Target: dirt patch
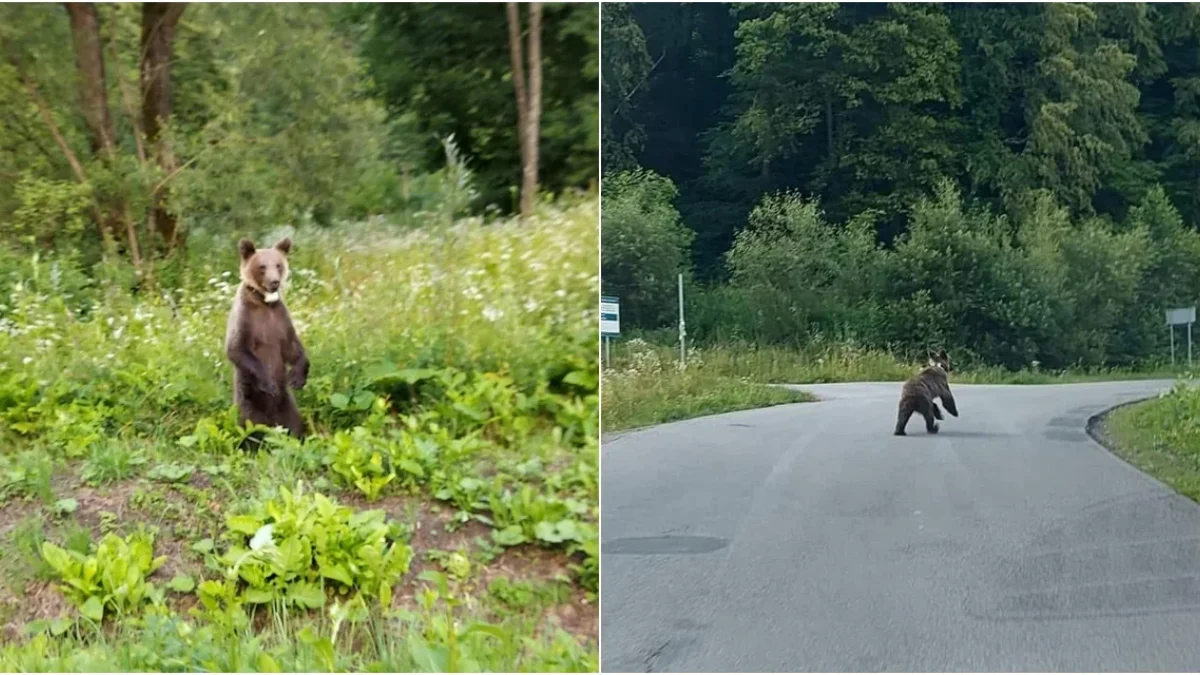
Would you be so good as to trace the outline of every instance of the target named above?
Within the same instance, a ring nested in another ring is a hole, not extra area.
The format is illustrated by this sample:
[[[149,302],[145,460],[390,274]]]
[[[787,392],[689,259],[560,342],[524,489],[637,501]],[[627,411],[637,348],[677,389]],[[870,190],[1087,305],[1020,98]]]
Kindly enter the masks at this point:
[[[24,626],[32,621],[52,619],[62,616],[69,616],[73,608],[57,588],[57,582],[28,582],[25,592],[19,599],[6,589],[0,592],[0,617],[4,617],[4,622],[0,629],[0,641],[9,640],[17,640],[24,637]]]
[[[416,596],[426,584],[418,579],[423,570],[441,570],[437,563],[426,558],[428,551],[477,551],[476,538],[491,542],[491,528],[475,520],[453,524],[449,530],[446,526],[456,519],[456,511],[452,506],[431,502],[427,497],[406,495],[384,497],[370,504],[359,493],[347,493],[338,496],[340,502],[355,509],[381,509],[391,518],[407,525],[412,531],[410,542],[414,555],[410,570],[395,587],[393,606],[411,608],[416,607]],[[575,561],[562,550],[552,550],[530,544],[504,549],[494,560],[474,573],[471,578],[460,587],[460,591],[477,598],[486,593],[492,581],[503,577],[515,582],[552,582],[558,580],[569,582],[573,576],[571,566]],[[547,609],[538,632],[545,633],[559,627],[584,642],[598,643],[599,610],[597,603],[589,599],[586,591],[572,586],[569,601]]]
[[[105,513],[116,517],[109,521],[114,525],[135,520],[132,516],[136,510],[129,506],[129,498],[139,486],[140,481],[124,481],[97,488],[81,485],[73,487],[69,495],[76,500],[78,505],[74,515],[77,522],[92,531],[95,539],[102,535],[101,531],[106,518]]]
[[[572,594],[571,602],[554,607],[548,610],[546,618],[549,625],[556,625],[571,634],[594,644],[598,644],[599,610],[598,604],[588,600],[585,592],[579,589],[575,589]]]
[[[481,586],[486,589],[492,581],[500,577],[506,577],[514,581],[550,582],[557,580],[570,581],[572,574],[571,566],[575,561],[563,551],[546,549],[528,544],[508,549],[482,572]],[[597,604],[589,599],[585,591],[573,585],[569,601],[546,609],[539,632],[544,633],[556,627],[560,628],[582,640],[598,643],[599,609]]]
[[[0,504],[0,539],[5,538],[17,524],[40,511],[41,507],[40,501],[12,499]]]

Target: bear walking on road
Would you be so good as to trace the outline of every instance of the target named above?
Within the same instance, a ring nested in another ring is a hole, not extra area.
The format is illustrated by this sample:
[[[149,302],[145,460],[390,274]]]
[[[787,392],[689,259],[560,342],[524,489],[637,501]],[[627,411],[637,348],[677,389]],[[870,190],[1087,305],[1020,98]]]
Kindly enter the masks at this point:
[[[937,420],[944,420],[941,411],[933,399],[940,398],[947,411],[957,418],[958,413],[954,399],[948,384],[948,374],[951,370],[950,360],[944,349],[935,354],[930,351],[928,366],[908,380],[903,386],[899,406],[899,410],[894,435],[901,436],[906,435],[905,428],[911,416],[915,413],[919,413],[925,418],[927,433],[936,434],[938,430]]]
[[[252,241],[243,238],[239,243],[241,283],[227,322],[226,353],[234,368],[234,399],[239,410],[239,423],[251,422],[272,427],[281,426],[297,438],[304,438],[304,424],[289,387],[300,390],[307,381],[309,362],[282,298],[282,293],[288,274],[287,256],[293,242],[285,237],[271,248],[257,249]],[[253,441],[261,442],[259,435],[252,435]]]

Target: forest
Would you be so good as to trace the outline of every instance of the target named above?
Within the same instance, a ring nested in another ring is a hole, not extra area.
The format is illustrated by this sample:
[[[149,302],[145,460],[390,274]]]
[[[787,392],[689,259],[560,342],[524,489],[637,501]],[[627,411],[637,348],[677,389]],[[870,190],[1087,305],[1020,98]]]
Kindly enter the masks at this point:
[[[41,3],[0,6],[0,671],[137,672],[594,672],[598,665],[599,394],[594,300],[598,292],[598,6],[582,4]],[[248,302],[244,271],[259,255],[239,256],[241,237],[287,258],[272,320],[290,321],[309,356],[308,377],[266,384],[294,398],[307,431],[303,438],[240,419],[225,326],[233,301]],[[243,447],[251,433],[263,446]]]
[[[1109,3],[995,4],[772,3],[612,3],[603,5],[601,79],[605,294],[621,296],[623,319],[648,332],[675,325],[675,274],[688,275],[687,333],[698,345],[737,342],[780,345],[849,344],[911,356],[940,343],[971,362],[1009,367],[1136,366],[1170,358],[1164,309],[1195,305],[1200,284],[1200,11],[1191,4]]]
[[[292,222],[331,223],[374,215],[417,212],[439,202],[435,185],[447,162],[446,140],[470,163],[476,189],[463,211],[517,210],[523,153],[505,8],[502,4],[436,6],[432,4],[302,4],[68,3],[64,4],[6,4],[0,11],[0,221],[5,239],[26,251],[77,248],[89,269],[108,238],[128,264],[151,264],[185,246],[190,232],[228,233]],[[540,189],[549,195],[587,187],[596,179],[598,57],[596,15],[570,5],[550,5],[539,16],[538,64]]]

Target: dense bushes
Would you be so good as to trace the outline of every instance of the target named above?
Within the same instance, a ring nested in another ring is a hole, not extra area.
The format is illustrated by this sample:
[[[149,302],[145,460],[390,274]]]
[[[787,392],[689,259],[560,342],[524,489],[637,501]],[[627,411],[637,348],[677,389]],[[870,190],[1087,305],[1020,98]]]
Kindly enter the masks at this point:
[[[742,340],[761,344],[792,345],[837,342],[889,350],[905,357],[917,356],[930,344],[942,344],[957,352],[963,365],[975,363],[1008,367],[1130,366],[1167,358],[1168,334],[1163,323],[1163,309],[1194,304],[1200,294],[1200,234],[1187,228],[1161,188],[1151,189],[1121,222],[1100,218],[1074,219],[1045,192],[1031,192],[1015,202],[1011,213],[1000,214],[966,203],[948,181],[909,209],[909,228],[890,248],[877,245],[873,224],[884,215],[868,211],[846,223],[828,222],[818,204],[792,192],[768,196],[754,210],[725,257],[726,282],[689,292],[688,335],[700,345]],[[607,184],[605,199],[605,292],[639,300],[643,281],[634,272],[610,276],[609,269],[637,270],[638,259],[621,258],[622,250],[608,250],[612,226],[608,204],[622,205],[636,197],[643,213],[656,213],[656,222],[675,222],[669,202],[674,193],[634,190],[628,173]],[[675,318],[670,304],[653,313],[626,314],[642,328],[659,328]]]
[[[633,171],[607,178],[603,186],[603,229],[602,266],[606,286],[619,290],[625,319],[637,325],[656,326],[666,321],[672,312],[677,274],[688,269],[687,252],[693,235],[682,224],[678,213],[671,204],[678,193],[671,181],[647,171]]]

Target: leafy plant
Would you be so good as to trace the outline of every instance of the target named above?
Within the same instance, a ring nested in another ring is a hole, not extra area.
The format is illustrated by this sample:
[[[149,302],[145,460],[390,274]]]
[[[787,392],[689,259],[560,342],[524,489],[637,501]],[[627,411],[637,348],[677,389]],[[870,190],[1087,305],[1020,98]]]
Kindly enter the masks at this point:
[[[332,456],[330,466],[331,470],[347,484],[357,488],[371,502],[376,501],[384,488],[396,478],[396,474],[392,466],[393,456],[387,443],[376,437],[363,427],[357,427],[350,433],[339,431],[334,436],[331,443]]]
[[[43,558],[63,583],[59,587],[67,598],[77,607],[82,615],[96,622],[101,622],[108,612],[123,615],[135,612],[145,603],[160,601],[162,596],[146,578],[166,562],[166,556],[153,557],[153,536],[143,531],[139,531],[122,538],[110,533],[102,539],[93,552],[86,555],[60,547],[51,542],[43,542],[41,549]]]
[[[230,516],[227,521],[233,545],[219,558],[223,564],[237,566],[238,576],[246,585],[243,597],[247,603],[257,604],[277,601],[302,607],[322,607],[325,603],[324,587],[329,584],[341,592],[354,590],[378,599],[383,606],[390,606],[392,587],[407,570],[411,561],[412,551],[408,544],[395,538],[395,529],[388,524],[382,511],[355,512],[318,493],[306,494],[299,485],[295,493],[281,486],[277,496],[249,513]]]

